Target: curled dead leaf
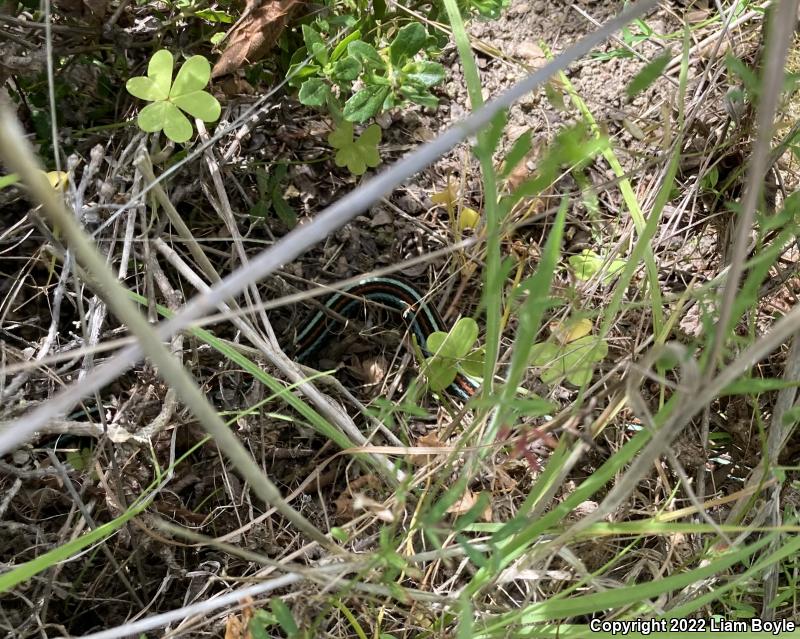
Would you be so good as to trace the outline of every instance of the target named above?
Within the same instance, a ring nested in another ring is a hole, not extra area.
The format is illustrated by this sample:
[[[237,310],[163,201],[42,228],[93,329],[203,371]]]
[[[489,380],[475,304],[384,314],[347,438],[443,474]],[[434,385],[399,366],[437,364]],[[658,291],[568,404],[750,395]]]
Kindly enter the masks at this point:
[[[444,447],[444,445],[438,437],[437,433],[432,431],[424,435],[417,440],[417,447],[434,448]],[[418,467],[424,466],[429,463],[434,459],[434,455],[428,453],[411,455],[409,458],[410,463]]]
[[[395,519],[394,514],[382,504],[360,493],[356,493],[353,498],[352,507],[355,512],[363,511],[367,511],[380,520],[389,523],[393,523]]]
[[[474,493],[468,488],[467,488],[461,498],[455,502],[448,508],[446,512],[452,514],[461,515],[466,513],[474,506],[477,501],[479,493],[478,494]]]
[[[232,27],[227,36],[227,46],[212,70],[211,77],[216,78],[233,72],[264,57],[269,50],[275,45],[294,11],[302,4],[301,0],[267,0],[256,6],[256,2],[248,2],[248,8],[240,20]]]

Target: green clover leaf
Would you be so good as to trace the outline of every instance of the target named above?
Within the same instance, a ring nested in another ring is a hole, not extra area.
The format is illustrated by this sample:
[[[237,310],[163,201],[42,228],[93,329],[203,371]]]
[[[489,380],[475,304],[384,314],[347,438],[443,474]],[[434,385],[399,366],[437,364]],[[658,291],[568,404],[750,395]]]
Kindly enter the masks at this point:
[[[580,255],[574,255],[570,257],[568,261],[574,272],[576,277],[581,280],[589,280],[601,270],[606,260],[602,257],[590,249],[584,249]],[[625,261],[616,259],[611,261],[603,274],[602,279],[603,283],[607,285],[625,266]]]
[[[549,341],[535,344],[531,351],[531,364],[543,368],[539,375],[544,383],[551,384],[563,377],[572,384],[578,387],[590,382],[595,364],[601,361],[607,356],[608,346],[606,342],[592,335],[585,335],[561,345]]]
[[[138,117],[138,125],[144,132],[155,132],[163,130],[166,136],[174,142],[185,142],[190,139],[193,131],[191,123],[184,113],[207,122],[217,121],[222,110],[216,98],[204,90],[210,78],[211,67],[207,59],[199,55],[192,56],[182,66],[172,82],[173,56],[168,50],[160,50],[153,55],[148,65],[148,75],[129,79],[126,85],[128,92],[135,97],[152,102],[141,110]]]
[[[135,97],[149,101],[167,100],[172,77],[173,55],[167,50],[158,50],[151,58],[148,65],[148,73],[147,77],[140,76],[129,79],[126,84],[127,91]]]
[[[362,175],[368,167],[374,168],[379,165],[380,159],[378,147],[381,137],[381,128],[376,124],[371,125],[354,141],[353,126],[352,122],[342,121],[328,137],[328,141],[331,146],[338,150],[334,159],[336,165],[342,167],[346,166],[353,175]]]
[[[467,357],[477,340],[478,334],[478,326],[473,318],[460,318],[448,333],[437,331],[428,336],[426,347],[431,356],[426,359],[426,373],[431,389],[438,392],[448,387],[454,380],[459,370],[459,363]]]

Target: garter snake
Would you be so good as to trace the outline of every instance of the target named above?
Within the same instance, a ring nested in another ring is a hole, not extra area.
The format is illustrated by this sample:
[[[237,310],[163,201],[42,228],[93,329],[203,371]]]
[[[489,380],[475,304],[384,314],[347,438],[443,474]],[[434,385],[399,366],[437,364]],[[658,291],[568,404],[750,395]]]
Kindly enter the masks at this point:
[[[358,281],[332,294],[324,303],[324,308],[312,316],[296,338],[296,358],[300,363],[306,360],[330,339],[335,322],[331,317],[333,313],[345,318],[353,317],[365,301],[376,302],[395,311],[414,335],[425,357],[432,356],[426,347],[428,336],[434,332],[447,330],[439,312],[411,285],[398,279],[383,277],[374,277]],[[447,390],[461,399],[468,399],[474,395],[478,387],[478,383],[460,372]]]

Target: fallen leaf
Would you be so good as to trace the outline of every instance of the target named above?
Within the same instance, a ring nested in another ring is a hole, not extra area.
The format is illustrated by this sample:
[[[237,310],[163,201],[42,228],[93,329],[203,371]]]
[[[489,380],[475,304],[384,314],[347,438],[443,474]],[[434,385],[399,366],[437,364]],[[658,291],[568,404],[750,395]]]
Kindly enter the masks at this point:
[[[516,166],[510,173],[506,179],[506,183],[510,192],[513,193],[525,181],[531,176],[531,171],[528,165],[528,158],[526,157],[516,165]]]
[[[224,634],[225,639],[244,639],[246,630],[246,625],[240,617],[236,614],[232,614],[227,617],[226,621],[225,636]]]
[[[517,46],[515,50],[516,56],[525,60],[529,63],[538,66],[543,66],[547,59],[546,55],[540,46],[534,42],[526,41],[522,41]]]
[[[467,488],[461,498],[451,505],[446,512],[452,514],[461,515],[466,513],[476,504],[479,494],[474,493],[468,488]]]
[[[380,384],[385,380],[388,373],[388,365],[385,359],[381,357],[369,357],[359,361],[348,368],[365,384],[372,386]]]
[[[433,431],[420,437],[417,441],[417,447],[434,448],[438,448],[444,445],[438,437],[437,433]],[[415,454],[410,456],[409,460],[411,464],[417,467],[423,466],[429,463],[434,459],[434,455],[426,453],[424,454]]]
[[[334,500],[335,512],[335,517],[337,521],[345,522],[352,520],[355,516],[355,510],[353,506],[353,499],[348,492],[343,492]]]
[[[360,493],[356,493],[353,498],[352,507],[354,511],[367,511],[377,518],[387,523],[393,523],[395,518],[392,512],[382,504]]]
[[[213,68],[211,77],[216,78],[233,72],[248,64],[258,61],[275,45],[293,12],[301,4],[301,0],[269,0],[258,6],[253,6],[255,2],[249,2],[244,15],[230,30],[227,37],[228,45]]]
[[[566,344],[574,341],[590,333],[593,327],[592,323],[589,319],[581,318],[582,319],[572,320],[565,323],[555,323],[551,325],[551,331],[560,344]]]
[[[458,225],[460,232],[469,229],[473,229],[477,227],[480,220],[480,214],[472,208],[467,207],[463,207],[459,216]]]
[[[448,179],[448,184],[445,189],[432,195],[431,199],[435,204],[444,205],[448,210],[452,208],[458,198],[458,186],[454,184]]]
[[[217,85],[217,87],[222,94],[228,97],[231,97],[245,95],[252,95],[256,93],[255,89],[245,78],[236,76],[230,76]]]

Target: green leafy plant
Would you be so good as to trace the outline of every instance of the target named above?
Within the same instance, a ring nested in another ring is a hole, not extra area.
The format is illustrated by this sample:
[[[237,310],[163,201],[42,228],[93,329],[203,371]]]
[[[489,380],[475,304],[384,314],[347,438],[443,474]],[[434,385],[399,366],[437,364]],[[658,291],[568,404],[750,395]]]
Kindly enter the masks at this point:
[[[362,39],[360,31],[355,31],[341,41],[330,51],[319,31],[308,25],[302,27],[305,48],[297,51],[289,71],[290,83],[300,88],[298,97],[303,104],[316,107],[327,107],[336,117],[340,112],[345,121],[361,123],[386,110],[412,102],[427,107],[436,107],[439,101],[429,90],[444,79],[445,73],[442,65],[429,59],[432,40],[421,23],[413,22],[401,27],[391,42],[371,44]],[[313,60],[305,65],[302,60],[310,54]]]
[[[653,59],[642,68],[631,81],[626,88],[626,94],[630,97],[637,95],[648,88],[663,72],[673,56],[668,50],[666,53]]]
[[[90,467],[92,459],[92,451],[88,448],[82,448],[79,450],[72,450],[67,452],[66,457],[67,462],[76,470],[81,471]]]
[[[191,138],[193,130],[191,123],[184,113],[207,122],[213,122],[219,118],[221,111],[219,103],[211,94],[203,90],[208,83],[211,69],[208,61],[205,57],[198,55],[193,56],[184,63],[172,82],[173,56],[169,51],[163,49],[155,52],[149,62],[147,76],[140,76],[129,79],[126,84],[127,91],[135,97],[152,102],[141,110],[138,117],[138,125],[145,132],[157,132],[162,130],[169,139],[175,142],[186,142]]]
[[[569,322],[553,331],[549,340],[535,344],[531,350],[530,363],[541,368],[540,377],[544,383],[551,384],[563,377],[570,383],[576,386],[582,386],[590,381],[595,364],[601,361],[607,356],[608,346],[605,341],[591,334],[592,324],[587,318]]]
[[[270,605],[271,611],[267,611],[263,609],[256,610],[248,625],[248,630],[254,639],[267,639],[274,635],[267,632],[267,629],[277,625],[289,639],[302,636],[289,607],[280,599],[275,597],[270,600]]]
[[[439,392],[447,388],[455,379],[457,375],[461,370],[473,376],[481,374],[483,364],[483,350],[475,347],[478,335],[478,326],[474,319],[465,317],[458,320],[448,333],[437,331],[427,337],[427,351],[433,354],[426,358],[426,369],[429,384],[432,390]]]
[[[485,18],[495,19],[499,17],[503,9],[508,7],[510,0],[459,0],[457,4],[463,16],[476,15]]]
[[[374,168],[380,163],[380,159],[378,147],[381,137],[381,128],[376,124],[370,125],[360,136],[354,137],[353,123],[342,121],[328,137],[329,144],[337,150],[334,161],[336,165],[342,167],[346,166],[353,175],[363,175],[366,171],[367,167]]]
[[[297,223],[297,213],[284,198],[282,190],[282,184],[287,172],[287,164],[278,162],[275,166],[273,171],[269,173],[262,168],[255,170],[256,183],[260,197],[251,210],[251,216],[265,218],[271,210],[291,230]]]
[[[607,260],[590,249],[584,249],[581,254],[571,256],[568,261],[576,277],[581,280],[589,280],[602,270]],[[608,284],[619,273],[625,268],[626,261],[616,259],[611,261],[605,269],[602,276],[602,280],[604,284]]]
[[[642,42],[647,41],[658,35],[654,31],[644,20],[638,19],[632,22],[630,26],[624,27],[621,31],[621,40],[627,46],[617,48],[607,52],[595,54],[593,57],[599,60],[608,60],[614,58],[631,58],[635,56],[634,52]]]

